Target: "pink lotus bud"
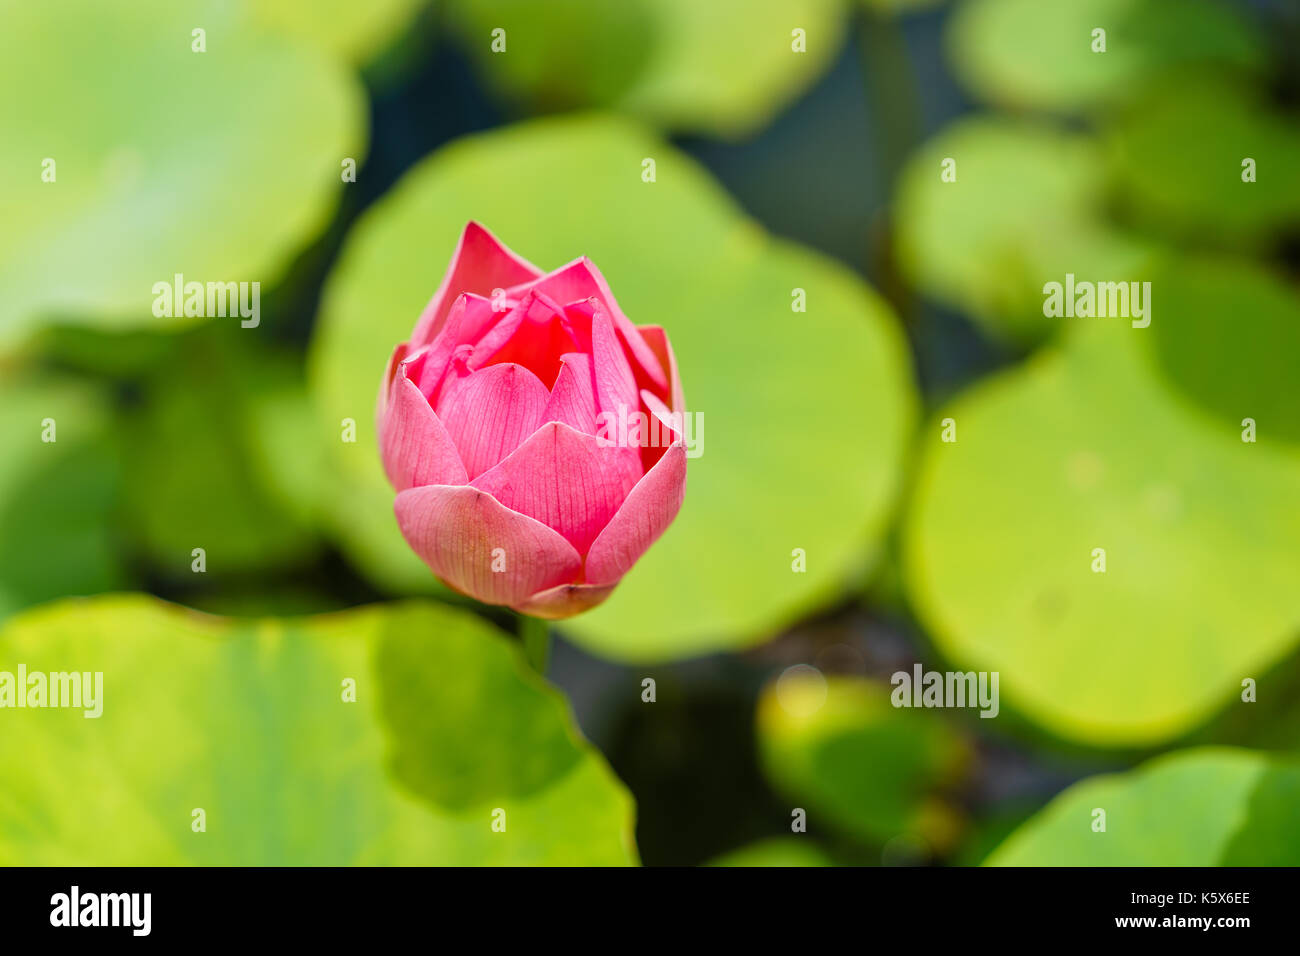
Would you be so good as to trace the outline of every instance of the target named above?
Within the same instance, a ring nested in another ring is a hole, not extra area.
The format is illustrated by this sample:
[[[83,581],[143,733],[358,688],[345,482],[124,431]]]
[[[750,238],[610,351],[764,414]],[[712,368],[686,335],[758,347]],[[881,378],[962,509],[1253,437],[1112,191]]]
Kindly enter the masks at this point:
[[[378,400],[378,428],[385,469],[397,492],[395,515],[407,542],[441,580],[462,593],[539,617],[566,618],[599,604],[678,514],[685,490],[684,399],[671,346],[661,326],[634,326],[621,311],[599,270],[584,257],[546,274],[507,249],[481,225],[468,224],[442,283],[419,319],[410,341],[395,348]]]

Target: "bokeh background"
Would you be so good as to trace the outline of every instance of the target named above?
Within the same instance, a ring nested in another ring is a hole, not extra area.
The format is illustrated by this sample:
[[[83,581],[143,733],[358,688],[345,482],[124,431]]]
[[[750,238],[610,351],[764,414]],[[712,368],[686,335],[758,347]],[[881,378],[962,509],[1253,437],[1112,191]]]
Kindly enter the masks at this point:
[[[1300,862],[1300,488],[1300,123],[1300,11],[1289,0],[372,0],[55,0],[0,3],[0,669],[104,670],[105,717],[35,710],[0,713],[0,863],[286,863],[1207,864]],[[559,626],[545,684],[521,662],[514,616],[446,592],[401,542],[375,446],[372,409],[383,364],[437,285],[463,224],[472,218],[545,269],[587,254],[603,271],[632,320],[667,327],[705,434],[681,517],[603,607]],[[1065,277],[1152,283],[1152,322],[1044,318],[1041,287]],[[890,707],[890,674],[925,669],[999,672],[1000,713]],[[152,286],[178,273],[197,281],[260,281],[261,322],[154,316]]]

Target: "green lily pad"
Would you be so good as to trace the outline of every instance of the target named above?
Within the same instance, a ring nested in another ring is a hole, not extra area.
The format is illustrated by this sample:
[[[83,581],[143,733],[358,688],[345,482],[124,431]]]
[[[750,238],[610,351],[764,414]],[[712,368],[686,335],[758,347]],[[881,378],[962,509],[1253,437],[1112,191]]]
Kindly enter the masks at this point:
[[[1063,347],[1039,352],[1027,365],[977,387],[940,413],[955,420],[957,442],[943,443],[937,423],[930,427],[904,535],[905,577],[914,605],[940,650],[963,668],[999,671],[1002,700],[1061,736],[1096,745],[1146,745],[1182,734],[1234,699],[1244,678],[1256,677],[1294,648],[1300,629],[1300,509],[1300,450],[1283,442],[1243,442],[1240,428],[1213,421],[1160,383],[1141,338],[1162,322],[1178,328],[1181,320],[1153,290],[1152,327],[1134,330],[1126,319],[1079,319]],[[1105,571],[1099,573],[1095,549],[1105,549]]]
[[[1300,794],[1300,765],[1249,751],[1224,748],[1202,748],[1163,756],[1127,773],[1093,777],[1074,785],[1016,831],[985,861],[987,865],[1031,866],[1294,866],[1300,863],[1300,829],[1294,809]],[[1094,831],[1095,810],[1105,811],[1105,832]]]
[[[958,776],[967,756],[965,748],[942,721],[929,711],[894,708],[888,687],[872,681],[845,677],[824,678],[810,671],[785,674],[765,690],[758,707],[757,726],[760,756],[765,772],[779,790],[808,810],[810,820],[822,819],[870,843],[883,844],[899,836],[938,849],[951,844],[959,825],[955,812],[936,792]]]
[[[1206,0],[985,0],[971,0],[958,8],[949,24],[947,39],[951,59],[960,78],[981,99],[1006,107],[1071,112],[1115,105],[1168,71],[1214,68],[1246,75],[1262,73],[1268,61],[1267,43],[1248,20],[1225,4]],[[1094,52],[1093,30],[1105,29],[1105,52]]]
[[[1246,821],[1234,834],[1222,851],[1222,866],[1295,866],[1300,864],[1300,818],[1295,811],[1300,802],[1300,768],[1291,759],[1274,761],[1259,778],[1250,796],[1245,813]]]
[[[583,106],[609,107],[667,127],[739,136],[758,130],[824,72],[841,50],[845,10],[842,0],[646,0],[552,0],[542,5],[528,0],[453,0],[448,10],[467,50],[477,59],[486,82],[535,109],[552,110]],[[504,30],[505,52],[492,52],[495,30]],[[803,30],[804,53],[793,50],[795,29]]]
[[[904,14],[936,7],[942,4],[947,0],[857,0],[860,5],[870,11],[882,14]]]
[[[123,423],[127,473],[125,505],[134,545],[162,572],[173,579],[192,575],[193,549],[204,549],[207,573],[219,576],[234,571],[273,569],[308,558],[320,545],[313,523],[320,498],[320,431],[302,427],[302,417],[294,418],[293,391],[298,390],[300,410],[305,403],[298,372],[286,357],[248,345],[254,330],[224,329],[211,325],[175,339],[169,359],[142,384],[139,403]]]
[[[8,769],[0,806],[0,865],[313,865],[616,864],[634,862],[631,799],[596,752],[579,740],[561,695],[528,671],[514,645],[475,616],[434,604],[382,606],[312,618],[241,621],[208,617],[141,596],[128,595],[50,605],[13,619],[0,637],[0,671],[103,673],[101,717],[86,720],[81,709],[5,709],[0,761]],[[493,831],[493,810],[504,810],[505,832]],[[206,831],[196,832],[194,810],[204,810]],[[539,753],[525,753],[528,741],[546,742]],[[346,701],[346,681],[355,681],[355,702]],[[455,795],[454,809],[435,799]],[[393,670],[415,668],[416,680]],[[472,746],[481,760],[463,759]]]
[[[676,351],[689,408],[704,415],[703,455],[689,462],[686,501],[677,520],[600,608],[565,623],[565,632],[596,653],[631,659],[665,659],[754,644],[838,593],[883,532],[899,483],[902,451],[915,412],[903,343],[886,306],[852,275],[825,259],[764,235],[695,164],[663,142],[618,119],[587,117],[545,119],[456,142],[415,169],[358,223],[326,288],[310,362],[310,381],[326,423],[353,416],[365,433],[357,444],[335,449],[335,524],[350,555],[381,586],[395,590],[427,586],[431,575],[409,554],[392,517],[393,494],[380,467],[371,421],[378,383],[394,344],[404,340],[438,282],[465,222],[479,219],[521,255],[548,269],[586,254],[601,270],[633,322],[664,325]],[[657,182],[640,179],[645,156],[657,159]],[[806,291],[807,312],[791,312],[795,289]],[[792,551],[805,551],[807,572],[792,572]]]
[[[213,3],[196,7],[160,0],[105,5],[95,0],[53,0],[39,4],[8,3],[0,7],[0,87],[4,93],[5,136],[0,141],[0,176],[6,184],[5,227],[0,237],[0,343],[18,342],[35,324],[63,318],[118,328],[193,324],[201,319],[154,315],[154,283],[171,281],[177,273],[197,282],[254,281],[269,289],[299,250],[323,227],[339,195],[343,157],[363,158],[366,123],[361,89],[343,65],[275,35],[246,27],[239,8]],[[192,29],[205,29],[206,52],[192,52]],[[46,159],[53,160],[54,182],[43,181]]]
[[[256,0],[250,7],[250,14],[259,25],[294,36],[359,66],[364,66],[392,45],[420,11],[429,4],[429,0],[368,0],[359,4],[353,0]]]
[[[130,382],[145,376],[167,358],[173,340],[168,334],[145,330],[123,330],[58,324],[44,327],[40,334],[32,337],[13,358],[19,363],[55,360],[61,369],[77,372],[94,379]]]
[[[1265,268],[1249,262],[1200,257],[1173,259],[1152,274],[1152,288],[1159,290],[1159,308],[1176,322],[1152,322],[1150,343],[1158,365],[1169,381],[1229,430],[1240,430],[1245,417],[1256,420],[1259,441],[1284,440],[1300,444],[1300,392],[1293,383],[1295,359],[1300,353],[1300,296],[1289,282]]]
[[[835,865],[828,855],[809,839],[794,836],[761,840],[715,858],[706,865],[722,867],[823,867]]]
[[[1148,253],[1143,243],[1114,229],[1099,217],[1106,189],[1104,153],[1089,137],[1028,121],[981,116],[955,123],[917,151],[903,169],[897,199],[897,254],[903,271],[928,295],[971,316],[996,335],[1020,344],[1032,343],[1054,331],[1060,320],[1043,316],[1043,285],[1050,281],[1064,282],[1068,272],[1084,277],[1136,278]],[[944,182],[945,160],[953,160],[956,180]]]
[[[1140,99],[1116,118],[1111,128],[1112,170],[1118,195],[1133,220],[1188,244],[1215,244],[1236,250],[1247,244],[1262,246],[1300,221],[1300,179],[1295,172],[1300,166],[1300,115],[1279,113],[1264,105],[1258,95],[1239,87],[1200,79],[1163,85]],[[1254,160],[1254,182],[1243,181],[1246,159]],[[1207,132],[1206,117],[1213,117],[1213,134]]]
[[[113,514],[121,482],[121,468],[115,446],[105,438],[111,423],[111,398],[95,387],[58,377],[34,378],[4,374],[6,380],[0,390],[0,444],[5,450],[0,459],[0,619],[25,606],[58,597],[99,592],[120,587],[126,580],[115,546]]]
[[[525,796],[544,789],[579,765],[583,757],[565,700],[557,693],[540,693],[528,683],[530,693],[519,692],[523,670],[504,653],[491,669],[483,667],[482,637],[451,642],[423,627],[391,628],[375,655],[375,672],[385,691],[381,709],[390,733],[390,763],[397,779],[413,791],[427,796],[440,806],[463,809],[511,796]],[[437,654],[427,652],[430,639],[440,642]]]

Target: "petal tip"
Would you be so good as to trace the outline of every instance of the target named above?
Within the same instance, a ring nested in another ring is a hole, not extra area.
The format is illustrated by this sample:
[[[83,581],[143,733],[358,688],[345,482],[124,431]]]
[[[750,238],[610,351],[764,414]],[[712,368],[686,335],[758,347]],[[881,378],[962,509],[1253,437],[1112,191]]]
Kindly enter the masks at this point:
[[[611,594],[618,582],[603,585],[579,584],[564,584],[535,594],[522,604],[512,607],[518,612],[549,620],[559,620],[569,618],[585,612],[604,602]]]

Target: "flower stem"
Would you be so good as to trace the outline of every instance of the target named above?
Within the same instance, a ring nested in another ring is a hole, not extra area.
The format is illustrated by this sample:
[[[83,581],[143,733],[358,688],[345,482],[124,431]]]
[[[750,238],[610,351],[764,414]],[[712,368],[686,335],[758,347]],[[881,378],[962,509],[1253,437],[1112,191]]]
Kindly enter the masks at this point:
[[[548,621],[527,615],[521,615],[519,622],[519,634],[527,661],[537,673],[544,676],[549,661],[551,642],[551,629]]]

